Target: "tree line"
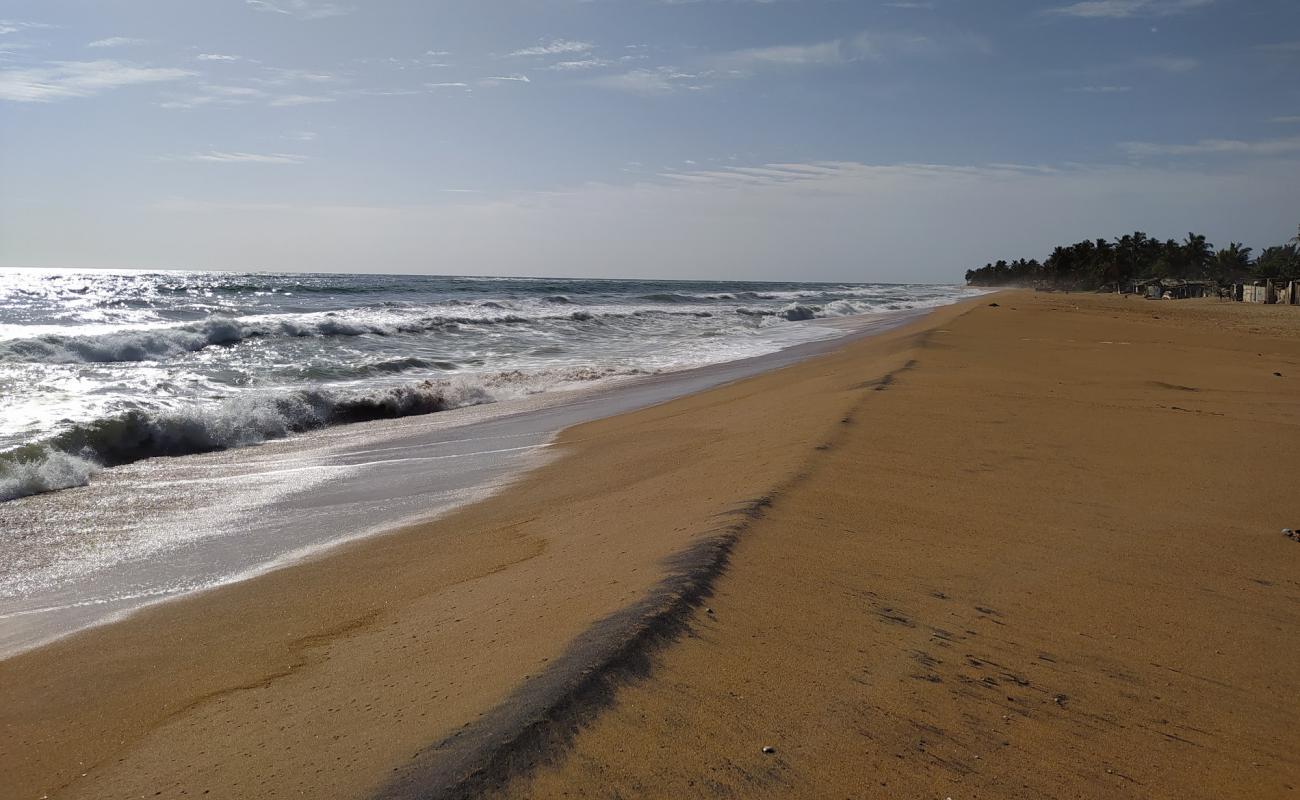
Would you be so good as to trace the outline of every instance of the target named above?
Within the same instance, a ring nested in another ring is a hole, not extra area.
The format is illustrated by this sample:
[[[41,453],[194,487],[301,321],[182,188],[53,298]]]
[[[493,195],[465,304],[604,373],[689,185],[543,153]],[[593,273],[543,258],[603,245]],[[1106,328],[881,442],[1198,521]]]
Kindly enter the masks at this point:
[[[967,284],[974,286],[1034,285],[1065,289],[1093,290],[1105,287],[1122,287],[1137,280],[1160,278],[1213,281],[1223,285],[1260,279],[1300,280],[1300,229],[1296,237],[1286,244],[1268,247],[1252,259],[1253,249],[1235,241],[1217,251],[1204,235],[1189,232],[1183,241],[1155,239],[1140,231],[1109,241],[1105,239],[1086,240],[1067,246],[1058,246],[1042,263],[1035,259],[1002,260],[965,272]]]

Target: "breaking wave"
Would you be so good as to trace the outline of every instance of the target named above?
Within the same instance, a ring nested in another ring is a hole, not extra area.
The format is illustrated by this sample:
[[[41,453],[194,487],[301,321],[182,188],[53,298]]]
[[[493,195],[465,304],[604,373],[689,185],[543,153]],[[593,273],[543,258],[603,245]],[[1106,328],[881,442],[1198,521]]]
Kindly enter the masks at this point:
[[[87,484],[91,476],[98,470],[98,466],[89,460],[59,451],[48,451],[32,459],[0,464],[0,503],[26,496]]]
[[[0,503],[27,496],[86,485],[99,470],[155,457],[170,457],[206,453],[253,445],[335,425],[423,415],[469,406],[495,402],[498,398],[537,394],[560,386],[649,373],[639,368],[586,367],[576,366],[533,372],[513,370],[476,376],[472,381],[464,379],[429,381],[369,390],[339,390],[317,387],[286,392],[237,395],[214,405],[158,410],[136,409],[117,415],[74,425],[58,435],[0,453]],[[389,366],[397,371],[408,365],[395,361]]]
[[[431,333],[439,330],[454,331],[464,326],[525,325],[551,325],[568,322],[585,322],[643,317],[685,316],[708,317],[710,312],[632,307],[618,312],[564,309],[572,300],[546,300],[559,308],[544,314],[517,313],[500,304],[489,302],[479,305],[502,313],[478,316],[432,315],[364,319],[332,314],[296,318],[221,318],[179,326],[78,335],[54,334],[0,341],[0,361],[63,364],[163,361],[213,347],[233,346],[254,339],[371,336],[385,337]]]
[[[154,457],[196,454],[246,446],[339,424],[422,415],[491,401],[495,398],[481,385],[424,382],[354,393],[312,387],[281,394],[244,395],[230,398],[215,406],[152,411],[140,409],[74,426],[51,438],[0,454],[0,501],[87,484],[97,470]]]
[[[94,363],[160,361],[215,346],[229,346],[253,339],[277,337],[305,338],[310,337],[390,336],[422,333],[464,325],[522,324],[547,319],[588,320],[593,316],[582,312],[531,317],[511,313],[479,317],[457,316],[425,316],[402,320],[382,321],[355,319],[332,315],[307,319],[245,319],[218,318],[200,324],[86,335],[67,335],[55,334],[0,342],[0,360],[54,363]]]

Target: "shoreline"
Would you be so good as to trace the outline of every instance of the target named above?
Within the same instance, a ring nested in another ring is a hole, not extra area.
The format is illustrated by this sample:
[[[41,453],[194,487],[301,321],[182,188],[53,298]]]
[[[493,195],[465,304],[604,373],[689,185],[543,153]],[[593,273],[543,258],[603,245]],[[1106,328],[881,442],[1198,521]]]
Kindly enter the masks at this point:
[[[201,483],[209,469],[256,472],[258,462],[302,462],[286,470],[271,466],[262,481],[285,481],[287,471],[339,470],[348,473],[340,478],[308,481],[305,487],[285,491],[248,509],[231,511],[221,506],[171,509],[160,526],[189,526],[196,511],[220,532],[195,541],[186,553],[163,552],[148,561],[127,558],[85,578],[88,594],[67,596],[77,584],[59,585],[0,607],[0,621],[29,619],[0,638],[0,661],[84,630],[121,621],[144,608],[235,584],[322,554],[348,543],[438,519],[469,503],[482,502],[545,461],[552,442],[560,431],[577,424],[633,410],[782,367],[830,351],[847,342],[925,316],[929,308],[812,321],[813,326],[841,330],[841,335],[798,341],[766,354],[496,403],[469,406],[431,414],[336,427],[262,445],[188,456],[181,461],[145,462],[119,467],[87,489],[90,504],[112,502],[116,493],[130,488],[131,480],[164,483],[178,473],[182,483]],[[319,532],[280,547],[304,510],[334,503]],[[428,460],[419,483],[400,493],[393,487],[412,480],[411,470],[393,463],[430,451],[441,453]],[[63,499],[55,492],[18,503],[37,504],[38,513],[53,515]],[[334,499],[344,482],[348,494],[365,504],[360,508],[338,508]],[[382,480],[358,472],[359,468],[384,471]],[[113,594],[118,586],[139,587],[130,595]],[[207,565],[197,578],[191,565],[199,561]],[[0,507],[0,520],[5,512],[22,515],[22,509]],[[232,557],[232,542],[240,542],[240,556]],[[469,442],[477,438],[485,442],[476,450]],[[455,477],[473,472],[473,480]],[[244,549],[259,555],[243,557]]]
[[[845,351],[868,346],[883,356],[914,327],[953,314],[959,304],[928,311],[920,322],[871,336],[833,339],[825,354],[712,389],[566,429],[560,440],[561,458],[521,476],[509,491],[426,524],[345,545],[324,555],[247,581],[150,607],[110,626],[90,629],[0,662],[0,729],[23,749],[5,762],[0,782],[42,793],[108,797],[134,780],[114,759],[125,747],[148,761],[149,785],[182,787],[207,779],[231,787],[251,768],[223,760],[198,771],[176,756],[181,739],[211,754],[220,747],[208,735],[184,733],[218,724],[227,746],[239,749],[248,736],[289,724],[304,736],[319,726],[337,726],[336,713],[351,711],[356,728],[389,737],[382,751],[365,753],[365,771],[347,759],[358,756],[355,738],[339,738],[342,755],[326,771],[306,766],[325,757],[316,744],[298,740],[293,759],[260,760],[254,775],[326,780],[364,795],[386,780],[390,767],[496,706],[591,626],[644,598],[665,575],[664,561],[697,542],[732,506],[757,496],[798,461],[792,447],[824,424],[815,414],[790,425],[762,392],[775,391],[838,407],[840,400],[816,396],[837,377],[817,377],[825,361],[843,360]],[[412,646],[422,651],[425,667],[384,663],[401,674],[447,670],[473,681],[453,680],[442,690],[423,680],[430,701],[442,701],[429,721],[417,718],[409,695],[388,710],[409,728],[399,735],[362,708],[348,708],[352,682],[373,679],[375,650],[408,656]],[[654,535],[623,543],[607,532],[626,526],[628,481],[645,504],[644,487],[698,485],[738,458],[739,443],[747,470],[720,484],[727,496],[697,496],[669,510],[651,502],[637,526]],[[651,432],[686,406],[700,409],[709,434],[693,429],[662,436]],[[339,664],[350,678],[326,676],[339,701],[321,709],[321,686],[285,688]],[[744,430],[732,431],[730,396],[764,415]],[[230,705],[252,712],[243,725],[216,722]],[[494,610],[503,605],[547,622],[543,628]],[[287,704],[269,717],[273,694]],[[295,700],[303,690],[313,698],[306,707]],[[790,369],[813,377],[790,382]],[[584,509],[579,519],[559,509]]]
[[[1041,550],[1029,519],[1085,519],[1091,505],[1038,506],[1026,495],[1020,512],[973,493],[996,473],[977,449],[952,462],[950,438],[964,429],[936,423],[935,410],[962,397],[948,415],[1002,408],[962,441],[1000,448],[999,468],[1030,482],[1090,458],[1128,468],[1081,443],[1057,458],[1052,427],[1018,439],[1020,407],[1039,409],[1026,419],[1050,424],[1067,400],[1038,396],[1076,370],[1081,391],[1105,399],[1092,413],[1175,392],[1180,405],[1121,415],[1125,431],[1154,413],[1164,422],[1147,436],[1177,435],[1193,419],[1217,420],[1192,399],[1254,415],[1265,401],[1281,412],[1290,385],[1213,365],[1208,388],[1177,373],[1220,363],[1224,353],[1195,348],[1269,342],[1271,363],[1300,364],[1293,322],[1217,309],[1004,293],[942,308],[903,328],[848,342],[812,360],[563,432],[557,459],[522,477],[509,491],[431,523],[359,543],[246,583],[147,610],[115,626],[92,630],[0,664],[0,723],[9,753],[0,782],[61,797],[127,797],[148,790],[235,795],[289,791],[359,797],[690,794],[702,779],[718,793],[809,796],[861,784],[857,759],[916,794],[959,789],[924,756],[893,759],[913,721],[941,732],[921,735],[941,750],[969,735],[929,712],[844,727],[847,699],[861,688],[844,658],[887,676],[897,661],[929,680],[871,681],[898,715],[919,699],[957,703],[955,720],[984,713],[986,707],[932,695],[962,684],[962,663],[919,642],[879,634],[930,635],[921,621],[956,597],[983,610],[970,620],[931,623],[983,658],[973,631],[994,633],[1003,669],[1038,685],[1034,670],[1011,665],[1020,638],[1054,655],[1052,670],[1097,682],[1065,640],[1019,620],[1053,604],[1052,583],[1039,584],[1031,606],[978,572],[1023,558],[1009,543],[1030,549],[1034,575],[1069,569],[1063,552],[1091,570],[1099,557],[1085,532],[1073,532],[1064,550]],[[1045,728],[1013,749],[1053,780],[1070,781],[1077,764],[1052,762],[1042,747],[1115,735],[1107,727],[1054,730],[1062,715],[1024,707],[1024,720]],[[1002,521],[984,550],[935,530],[930,541],[908,533],[912,526],[986,530],[989,511]],[[1295,617],[1285,601],[1295,579],[1250,593],[1269,621]],[[1110,685],[1088,683],[1054,706],[1102,715]],[[1165,383],[1142,388],[1114,377],[1142,371],[1129,351],[1180,359],[1148,368]],[[1198,528],[1169,566],[1203,582]],[[1297,666],[1275,659],[1243,667],[1250,645],[1231,662],[1252,676],[1268,668],[1287,686]],[[1279,704],[1256,689],[1233,699],[1267,724]],[[763,728],[799,726],[820,745],[808,750]],[[964,763],[965,792],[981,785],[971,756],[935,752],[947,763]],[[1167,580],[1149,588],[1162,604],[1188,603]],[[1273,459],[1280,450],[1272,440],[1228,459]],[[1286,777],[1295,759],[1274,754],[1265,775]],[[1099,362],[1060,363],[1124,345],[1125,354]],[[1071,590],[1104,608],[1108,597],[1071,578]],[[1258,745],[1260,728],[1236,724],[1244,748]],[[1130,333],[1131,342],[1095,341],[1109,325]],[[1213,766],[1225,759],[1225,741],[1216,739],[1212,756],[1188,750]],[[1121,666],[1141,680],[1147,668],[1136,661]],[[1108,558],[1125,541],[1101,537]],[[1149,555],[1141,549],[1129,571],[1145,569]],[[916,587],[906,583],[917,569],[932,574]],[[1259,547],[1294,544],[1272,533]],[[828,700],[839,705],[830,718],[817,717]],[[758,743],[775,743],[777,756],[758,753]],[[1129,453],[1137,470],[1153,453]],[[668,762],[642,757],[669,747]],[[936,491],[946,502],[917,503]]]

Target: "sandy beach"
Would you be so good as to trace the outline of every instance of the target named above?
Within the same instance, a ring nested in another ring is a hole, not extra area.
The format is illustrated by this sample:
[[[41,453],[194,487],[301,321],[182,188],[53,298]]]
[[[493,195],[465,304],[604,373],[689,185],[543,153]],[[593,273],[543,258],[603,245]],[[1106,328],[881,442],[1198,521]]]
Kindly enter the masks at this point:
[[[1300,426],[1300,319],[1294,308],[1199,301],[1159,302],[1112,296],[1005,292],[937,310],[917,322],[768,374],[565,431],[551,460],[499,495],[433,522],[350,544],[316,560],[171,603],[0,662],[0,794],[7,798],[282,797],[1294,797],[1300,789],[1300,644],[1300,544],[1279,534],[1300,524],[1295,478]]]

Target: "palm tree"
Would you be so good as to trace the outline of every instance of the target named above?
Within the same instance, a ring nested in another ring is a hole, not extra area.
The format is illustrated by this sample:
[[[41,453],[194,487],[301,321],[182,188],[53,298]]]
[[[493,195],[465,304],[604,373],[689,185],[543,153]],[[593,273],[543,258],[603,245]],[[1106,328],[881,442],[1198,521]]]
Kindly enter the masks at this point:
[[[1228,283],[1239,279],[1250,271],[1252,248],[1236,242],[1231,242],[1229,247],[1218,251],[1215,262],[1215,269],[1217,279],[1222,283]]]
[[[1207,242],[1205,236],[1189,232],[1182,246],[1183,255],[1190,274],[1200,277],[1206,275],[1206,270],[1214,255],[1212,245]]]

